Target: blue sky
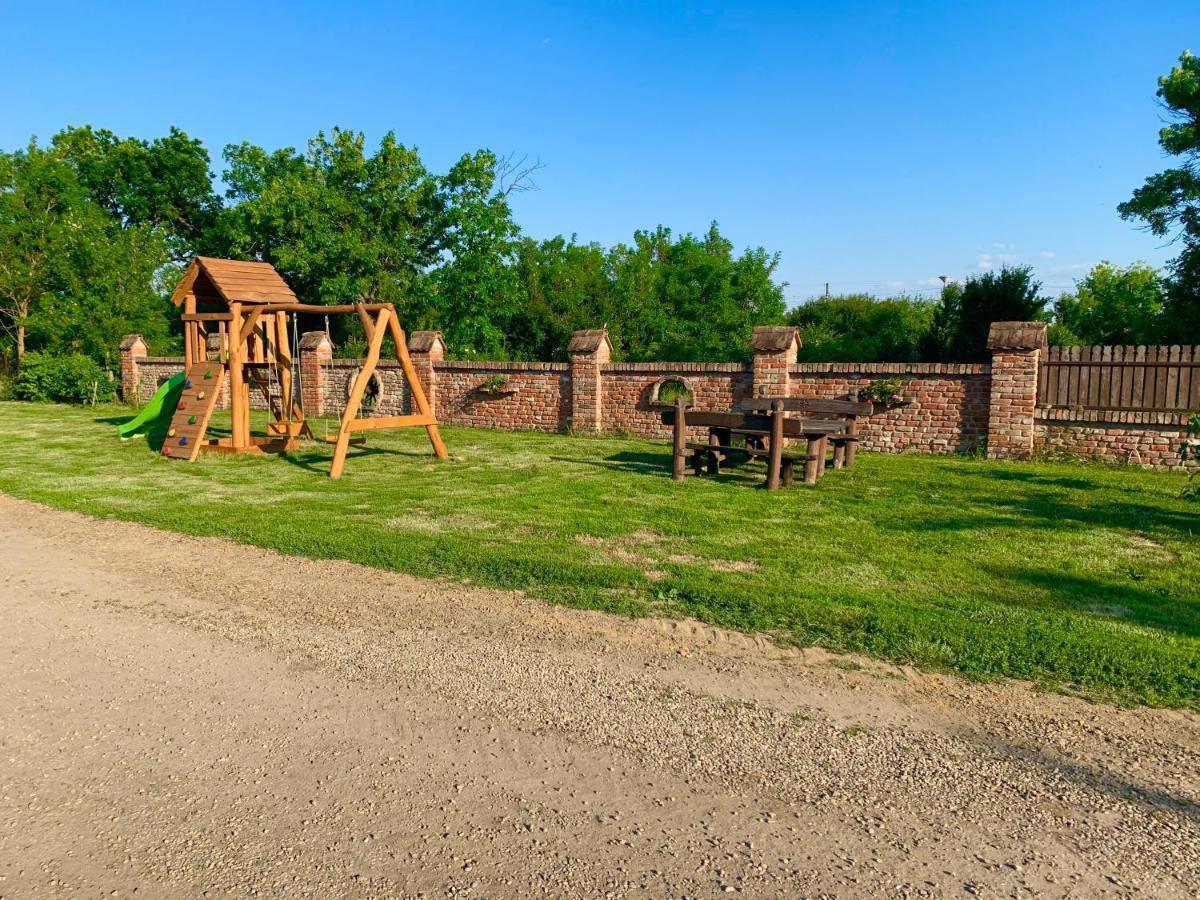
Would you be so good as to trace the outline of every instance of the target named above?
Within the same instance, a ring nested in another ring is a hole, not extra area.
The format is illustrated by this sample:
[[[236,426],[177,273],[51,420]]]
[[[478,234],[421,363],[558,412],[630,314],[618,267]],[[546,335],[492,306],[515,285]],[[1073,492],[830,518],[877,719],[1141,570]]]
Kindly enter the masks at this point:
[[[679,231],[702,231],[714,218],[738,247],[760,245],[782,254],[780,273],[793,303],[824,290],[931,291],[936,275],[960,276],[1008,261],[1032,264],[1050,292],[1067,287],[1097,260],[1165,262],[1174,250],[1117,218],[1115,205],[1165,162],[1155,142],[1163,115],[1154,98],[1157,80],[1187,46],[1200,52],[1200,3],[1170,2],[579,3],[353,3],[86,5],[0,2],[0,145],[10,148],[83,122],[149,138],[175,124],[207,144],[219,174],[221,147],[244,139],[267,147],[300,146],[318,130],[337,126],[364,131],[371,143],[391,128],[438,170],[478,146],[542,161],[536,190],[515,197],[515,214],[525,233],[538,237],[562,233],[609,244],[660,223]]]

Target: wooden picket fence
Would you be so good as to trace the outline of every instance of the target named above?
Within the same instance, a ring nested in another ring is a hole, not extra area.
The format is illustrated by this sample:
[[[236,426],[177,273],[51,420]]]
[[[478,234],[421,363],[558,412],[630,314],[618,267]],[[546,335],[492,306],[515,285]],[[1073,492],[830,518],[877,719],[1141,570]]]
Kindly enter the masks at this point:
[[[1159,346],[1050,347],[1039,368],[1038,405],[1054,408],[1164,412],[1185,412],[1200,409],[1200,346]]]

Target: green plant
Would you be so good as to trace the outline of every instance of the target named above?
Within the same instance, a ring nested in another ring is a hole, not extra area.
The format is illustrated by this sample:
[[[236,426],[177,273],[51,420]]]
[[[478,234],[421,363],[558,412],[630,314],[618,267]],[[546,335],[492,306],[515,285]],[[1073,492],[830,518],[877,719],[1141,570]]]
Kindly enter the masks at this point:
[[[859,390],[858,397],[860,401],[869,402],[884,406],[894,406],[903,403],[906,399],[903,394],[903,386],[902,381],[898,376],[893,378],[876,380]]]
[[[658,403],[669,405],[674,405],[677,399],[682,397],[687,405],[692,405],[694,401],[693,394],[684,382],[677,380],[667,380],[659,385],[656,398]]]
[[[508,378],[503,375],[497,374],[491,376],[480,385],[480,391],[491,397],[499,397],[508,391]]]
[[[115,398],[115,386],[110,376],[91,359],[81,354],[58,356],[29,351],[25,356],[19,373],[13,385],[13,395],[19,400],[83,404],[95,401],[106,402]]]
[[[1184,440],[1180,447],[1180,460],[1185,463],[1189,461],[1200,462],[1200,413],[1194,413],[1190,417],[1186,427],[1186,432],[1189,437]],[[1183,495],[1194,498],[1200,498],[1200,490],[1195,483],[1197,474],[1200,474],[1200,468],[1191,473]]]

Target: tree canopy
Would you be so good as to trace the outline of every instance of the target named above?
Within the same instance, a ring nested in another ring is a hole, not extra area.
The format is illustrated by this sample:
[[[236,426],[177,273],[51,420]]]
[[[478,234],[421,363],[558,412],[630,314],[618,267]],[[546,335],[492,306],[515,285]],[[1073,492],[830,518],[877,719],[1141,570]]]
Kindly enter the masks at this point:
[[[1160,77],[1157,94],[1170,120],[1159,132],[1159,144],[1165,153],[1177,161],[1175,166],[1149,177],[1118,210],[1123,218],[1140,222],[1155,235],[1172,238],[1180,243],[1181,251],[1171,264],[1172,277],[1167,290],[1167,338],[1186,342],[1200,341],[1200,59],[1185,50],[1169,74]]]

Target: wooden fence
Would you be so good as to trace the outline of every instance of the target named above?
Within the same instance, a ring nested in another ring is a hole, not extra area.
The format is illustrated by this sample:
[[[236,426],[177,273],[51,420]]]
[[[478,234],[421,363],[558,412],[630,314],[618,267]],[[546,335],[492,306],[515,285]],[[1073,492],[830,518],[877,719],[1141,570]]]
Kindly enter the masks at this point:
[[[1200,346],[1160,346],[1051,347],[1039,367],[1038,406],[1073,409],[1185,412],[1200,409]]]

